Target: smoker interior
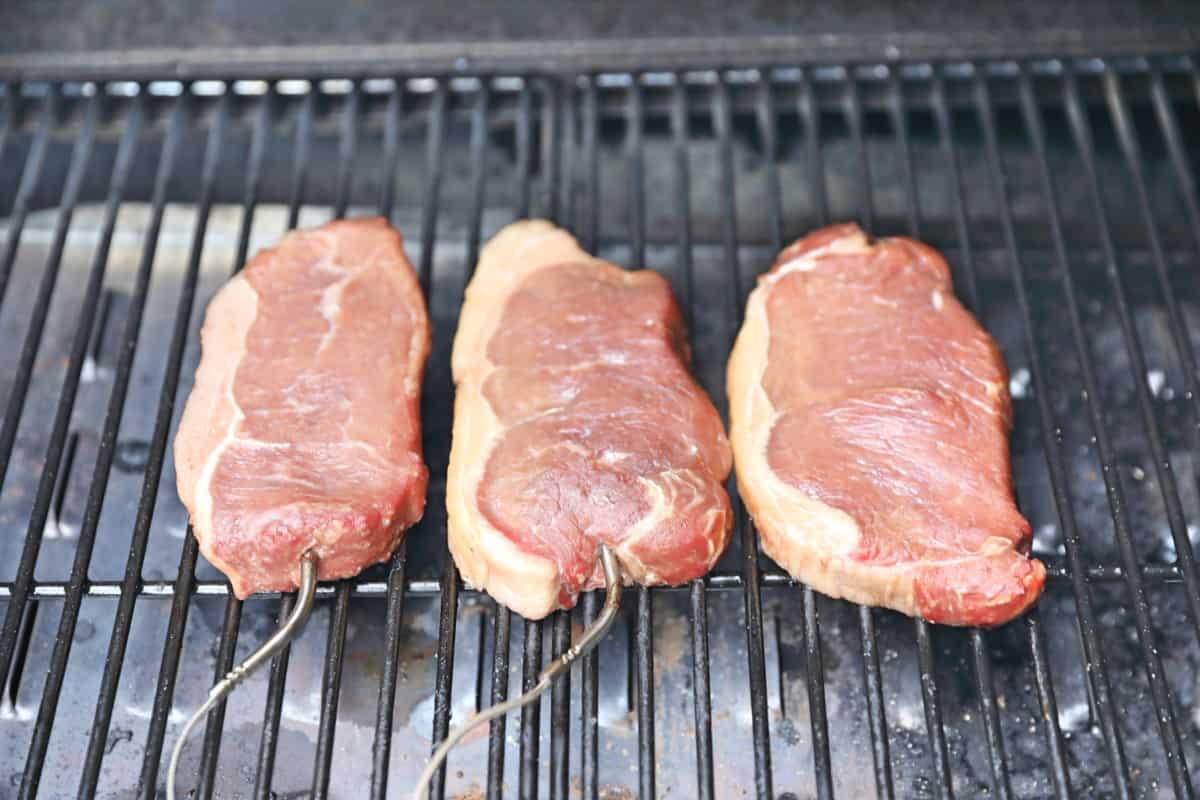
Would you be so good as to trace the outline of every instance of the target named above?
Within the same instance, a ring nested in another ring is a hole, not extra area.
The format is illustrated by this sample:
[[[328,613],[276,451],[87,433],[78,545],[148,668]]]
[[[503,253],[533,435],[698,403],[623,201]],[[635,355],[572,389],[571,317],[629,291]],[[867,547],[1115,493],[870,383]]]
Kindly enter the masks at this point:
[[[392,562],[321,590],[310,622],[288,653],[248,680],[185,753],[181,786],[204,798],[406,797],[435,740],[477,708],[515,692],[596,613],[600,598],[531,625],[460,584],[445,551],[444,483],[453,405],[448,356],[462,294],[481,241],[516,216],[555,218],[606,259],[663,271],[688,311],[695,371],[724,414],[724,365],[747,292],[783,243],[832,220],[857,220],[874,235],[918,235],[947,254],[959,294],[1003,347],[1016,411],[1012,447],[1017,496],[1050,574],[1044,598],[1030,615],[992,632],[942,628],[814,595],[760,554],[743,508],[730,548],[712,575],[683,588],[630,591],[614,633],[540,704],[476,734],[454,752],[434,797],[1191,797],[1200,761],[1200,599],[1192,549],[1200,535],[1198,419],[1200,75],[1188,58],[838,66],[663,73],[316,80],[8,84],[0,98],[0,396],[7,398],[0,436],[0,797],[152,797],[164,791],[166,752],[213,680],[267,637],[291,599],[261,595],[241,604],[197,551],[174,487],[170,442],[199,355],[197,333],[206,301],[248,254],[293,227],[340,215],[387,214],[399,227],[428,296],[435,331],[422,408],[431,482],[426,514]]]

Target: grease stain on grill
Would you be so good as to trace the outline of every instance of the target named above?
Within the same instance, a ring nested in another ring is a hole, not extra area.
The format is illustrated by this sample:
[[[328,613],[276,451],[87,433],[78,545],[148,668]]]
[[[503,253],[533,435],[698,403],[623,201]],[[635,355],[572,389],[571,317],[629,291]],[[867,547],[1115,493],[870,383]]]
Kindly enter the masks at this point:
[[[78,643],[88,642],[95,636],[96,630],[95,624],[91,621],[87,619],[80,619],[77,624],[74,636],[74,641]]]
[[[113,727],[109,732],[105,746],[105,754],[110,755],[117,747],[123,743],[132,741],[134,732],[131,730],[119,727]]]
[[[136,440],[125,440],[118,443],[114,452],[113,466],[120,471],[129,474],[135,474],[144,471],[148,462],[150,447],[149,441]]]
[[[599,793],[600,800],[635,800],[637,795],[631,788],[616,785],[605,785],[600,788]]]

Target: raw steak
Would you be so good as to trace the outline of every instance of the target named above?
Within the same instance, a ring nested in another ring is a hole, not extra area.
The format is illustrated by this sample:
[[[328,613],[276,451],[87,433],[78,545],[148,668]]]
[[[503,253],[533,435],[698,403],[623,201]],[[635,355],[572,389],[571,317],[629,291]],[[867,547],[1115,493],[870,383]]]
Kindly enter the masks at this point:
[[[938,623],[989,626],[1004,623],[1025,610],[1041,593],[1045,574],[1041,563],[1027,557],[1031,529],[1013,502],[1007,434],[1012,424],[1006,369],[995,343],[953,296],[948,266],[936,251],[911,239],[882,239],[872,244],[855,225],[839,225],[814,232],[784,250],[750,296],[744,321],[728,366],[731,430],[740,489],[759,530],[764,550],[796,578],[827,594],[865,604],[888,607]]]
[[[678,584],[706,573],[726,546],[733,518],[723,485],[732,459],[723,426],[711,403],[689,374],[686,338],[680,312],[667,282],[653,271],[630,272],[585,254],[569,234],[543,221],[524,221],[507,226],[486,245],[466,294],[451,364],[458,391],[447,490],[449,547],[465,580],[529,619],[542,618],[555,609],[572,606],[579,591],[604,585],[596,556],[599,541],[612,545],[629,580],[644,584]]]
[[[203,554],[229,577],[237,596],[297,587],[299,557],[310,547],[316,551],[321,579],[344,578],[388,557],[404,533],[423,513],[428,476],[421,454],[419,399],[422,371],[429,348],[429,328],[421,289],[405,256],[399,234],[382,219],[355,219],[288,234],[277,246],[260,252],[212,299],[201,333],[202,357],[174,444],[178,487]]]

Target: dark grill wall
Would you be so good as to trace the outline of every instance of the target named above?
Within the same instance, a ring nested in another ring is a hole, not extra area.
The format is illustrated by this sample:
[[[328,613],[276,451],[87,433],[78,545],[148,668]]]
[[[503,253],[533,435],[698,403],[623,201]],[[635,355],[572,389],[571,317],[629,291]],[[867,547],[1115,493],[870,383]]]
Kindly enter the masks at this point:
[[[247,683],[184,756],[185,787],[216,797],[402,797],[450,721],[517,689],[598,610],[598,598],[532,626],[458,584],[444,548],[444,478],[451,420],[448,357],[462,291],[482,240],[515,216],[551,216],[608,259],[663,270],[689,312],[696,372],[724,411],[724,364],[749,287],[785,242],[828,221],[856,219],[876,235],[916,234],[948,255],[959,293],[1005,349],[1017,413],[1012,452],[1019,499],[1052,577],[1035,613],[994,632],[948,630],[813,595],[759,556],[744,512],[729,551],[711,577],[677,590],[632,591],[615,633],[540,705],[469,741],[450,757],[445,797],[759,797],[1193,796],[1199,733],[1200,592],[1191,550],[1200,534],[1198,393],[1200,77],[1186,59],[911,65],[604,75],[258,82],[8,84],[0,103],[0,397],[0,473],[0,797],[151,796],[161,790],[163,754],[214,678],[267,637],[288,598],[232,599],[222,578],[198,556],[175,491],[169,442],[199,354],[196,333],[207,298],[252,251],[285,231],[339,214],[387,213],[400,228],[427,292],[436,328],[423,409],[431,487],[426,516],[391,564],[321,591],[312,620],[286,657]]]

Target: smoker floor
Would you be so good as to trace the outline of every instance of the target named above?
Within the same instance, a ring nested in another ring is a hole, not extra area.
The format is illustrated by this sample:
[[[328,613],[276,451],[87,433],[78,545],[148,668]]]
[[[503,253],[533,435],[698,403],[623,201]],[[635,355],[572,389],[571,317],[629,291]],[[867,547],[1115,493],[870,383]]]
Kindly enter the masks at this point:
[[[121,581],[176,301],[191,242],[194,208],[171,204],[166,211],[147,310],[91,570],[93,582]],[[115,361],[114,349],[145,233],[147,207],[129,204],[122,209],[107,276],[104,308],[76,406],[69,449],[37,566],[38,581],[64,581],[70,568]],[[169,613],[168,585],[177,575],[186,523],[169,461],[160,489],[143,577],[162,592],[139,599],[103,765],[100,797],[123,798],[135,795]],[[11,581],[37,482],[77,306],[98,234],[99,210],[79,208],[64,253],[61,277],[0,505],[0,581]],[[409,573],[416,589],[405,604],[390,781],[394,797],[413,782],[430,749],[439,600],[427,586],[441,574],[444,473],[438,452],[427,519],[410,534]],[[814,784],[799,588],[774,584],[764,590],[768,699],[775,792],[781,799],[813,796]],[[696,759],[687,592],[654,593],[655,753],[660,797],[695,797]],[[713,743],[718,798],[751,797],[755,780],[741,591],[709,592]],[[820,599],[819,608],[835,790],[842,797],[871,797],[875,788],[856,610],[845,603]],[[1138,796],[1168,796],[1170,787],[1125,589],[1118,583],[1095,583],[1094,595],[1119,721]],[[352,601],[329,796],[354,799],[370,771],[386,604],[381,594]],[[1083,797],[1114,792],[1089,702],[1070,583],[1055,578],[1039,608],[1075,790]],[[1173,560],[1158,495],[1135,427],[1116,424],[1133,416],[1126,358],[1102,288],[1085,283],[1085,313],[1108,396],[1138,543],[1148,564]],[[83,603],[39,797],[74,796],[113,621],[115,597],[88,597]],[[1018,623],[988,634],[1000,718],[1016,796],[1053,795],[1026,627]],[[900,797],[934,796],[912,621],[883,612],[877,618],[893,772]],[[331,603],[322,598],[292,651],[273,788],[275,798],[308,797]],[[936,629],[934,648],[954,789],[963,798],[989,793],[990,769],[969,640],[962,632]],[[1037,530],[1035,549],[1053,565],[1062,566],[1062,544],[1048,490],[1015,312],[1006,299],[992,302],[983,316],[1010,359],[1017,415],[1014,452],[1019,497]],[[600,657],[599,756],[602,797],[636,797],[638,750],[631,617],[627,615],[603,644]],[[0,796],[16,795],[62,605],[49,596],[32,603],[22,665],[0,695]],[[1181,585],[1152,583],[1149,592],[1164,669],[1179,711],[1189,765],[1200,765],[1200,648],[1191,634]],[[450,424],[445,362],[465,273],[465,232],[452,222],[438,232],[431,308],[436,323],[432,399],[425,405],[430,436],[446,436]],[[1065,392],[1055,399],[1081,526],[1088,533],[1094,564],[1117,564],[1104,488],[1085,421]],[[202,592],[192,602],[167,742],[202,699],[213,676],[227,600],[202,593],[219,575],[203,562],[196,571]],[[453,719],[461,720],[489,696],[494,604],[468,593],[459,604],[452,699]],[[214,792],[221,798],[248,797],[254,779],[267,677],[252,676],[229,706]],[[726,322],[720,297],[728,288],[720,247],[695,247],[697,370],[710,391],[721,392]],[[32,298],[50,242],[55,213],[43,210],[29,217],[0,324],[0,341],[22,340]],[[178,397],[186,396],[198,355],[195,334],[204,304],[234,266],[239,209],[219,205],[211,215],[203,253],[200,288]],[[1164,368],[1147,375],[1159,404],[1188,518],[1198,520],[1195,452],[1188,450],[1179,379]],[[480,798],[488,743],[483,730],[450,757],[447,788],[450,797]],[[1056,294],[1050,287],[1034,295],[1053,365],[1073,386],[1067,330],[1054,330]],[[264,639],[275,624],[278,603],[254,599],[245,604],[238,644],[239,659]],[[251,249],[282,234],[287,218],[280,206],[260,206],[255,213]],[[579,776],[579,668],[572,677],[571,776]],[[523,628],[514,618],[508,676],[510,694],[520,687]],[[1166,341],[1165,323],[1154,307],[1138,307],[1137,320],[1148,341]],[[508,724],[506,787],[516,797],[518,727]],[[647,259],[678,282],[675,248],[651,245]],[[416,262],[418,212],[401,208],[396,216]],[[0,350],[0,396],[8,394],[17,347]],[[769,254],[761,247],[742,250],[743,270],[751,274],[767,267]],[[485,237],[512,216],[498,207],[484,212]],[[329,210],[311,206],[301,215],[301,225],[322,221]],[[186,754],[182,774],[195,774],[199,741]],[[543,700],[543,753],[548,753],[549,700]],[[629,250],[612,246],[603,255],[626,262]],[[1195,282],[1182,299],[1196,312]],[[736,567],[736,542],[720,569]]]

